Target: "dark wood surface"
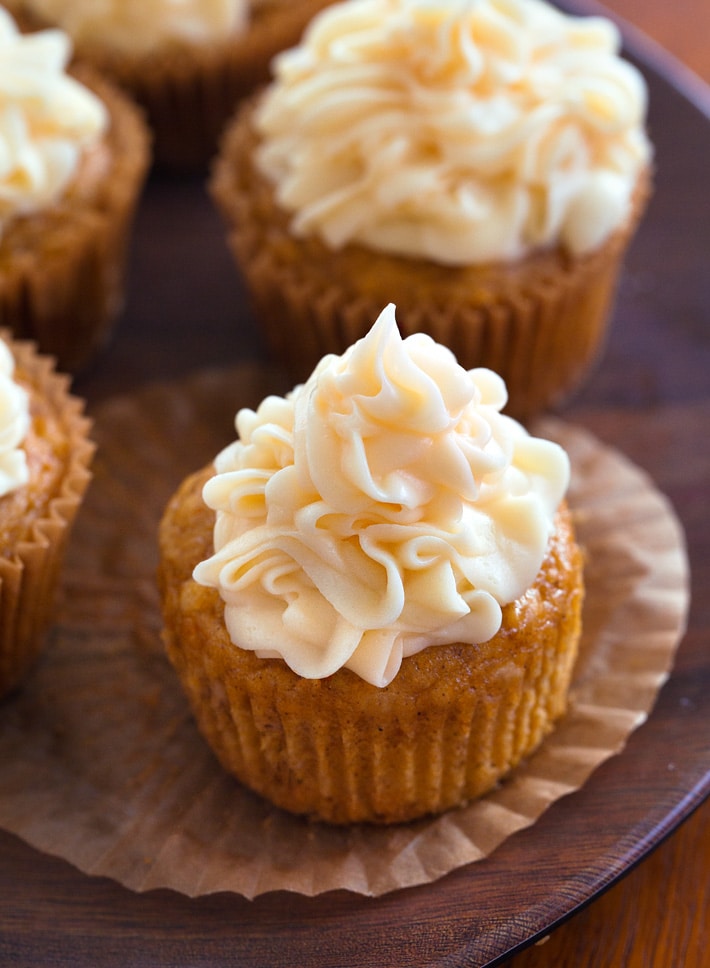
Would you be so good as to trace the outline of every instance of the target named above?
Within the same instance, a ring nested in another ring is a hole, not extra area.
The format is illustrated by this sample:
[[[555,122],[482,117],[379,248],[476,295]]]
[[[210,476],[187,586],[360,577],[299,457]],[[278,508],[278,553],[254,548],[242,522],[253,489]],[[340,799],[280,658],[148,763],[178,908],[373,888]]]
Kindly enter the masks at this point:
[[[342,893],[311,899],[284,893],[249,901],[223,894],[193,901],[166,891],[137,895],[110,881],[82,875],[62,860],[40,854],[9,834],[0,833],[0,964],[55,966],[290,966],[476,966],[503,961],[511,968],[610,966],[665,968],[701,968],[710,962],[710,804],[704,801],[710,789],[710,519],[710,448],[707,444],[710,409],[710,207],[708,203],[709,115],[677,88],[673,66],[637,41],[651,89],[651,131],[657,148],[657,189],[646,220],[629,254],[612,332],[603,363],[563,413],[615,446],[646,470],[672,501],[686,529],[692,568],[693,605],[675,669],[648,722],[633,735],[625,751],[601,767],[581,791],[558,802],[530,829],[512,837],[486,861],[457,871],[435,884],[371,900]],[[157,377],[179,378],[197,368],[225,365],[260,354],[259,340],[249,330],[242,297],[217,219],[198,180],[152,179],[141,207],[132,257],[128,304],[112,344],[76,386],[94,410],[107,397],[132,390]],[[614,0],[614,11],[631,14],[661,41],[668,4],[659,0]],[[695,23],[686,32],[696,38],[710,22],[705,0],[699,0]],[[691,84],[688,90],[697,103],[710,96]],[[514,953],[514,949],[550,935],[549,941]],[[671,5],[675,17],[682,18],[686,3]]]

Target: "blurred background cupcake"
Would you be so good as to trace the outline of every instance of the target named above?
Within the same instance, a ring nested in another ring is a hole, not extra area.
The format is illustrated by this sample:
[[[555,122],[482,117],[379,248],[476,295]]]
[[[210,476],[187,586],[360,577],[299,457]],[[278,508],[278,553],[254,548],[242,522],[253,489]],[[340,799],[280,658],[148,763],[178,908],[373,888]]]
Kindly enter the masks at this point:
[[[90,64],[121,85],[144,108],[154,133],[154,153],[157,164],[178,169],[196,169],[205,165],[215,151],[221,131],[240,98],[268,80],[270,59],[279,51],[296,43],[307,23],[330,0],[102,0],[9,0],[7,6],[31,25],[61,26],[73,39],[78,60]]]
[[[229,129],[213,175],[212,193],[228,224],[230,242],[274,355],[286,364],[293,379],[305,379],[323,353],[339,352],[364,333],[383,305],[393,300],[404,335],[421,329],[451,348],[465,366],[485,365],[502,374],[510,394],[509,412],[523,419],[560,402],[578,385],[600,353],[624,253],[644,208],[650,185],[651,146],[645,132],[646,88],[640,73],[619,56],[620,37],[607,19],[568,17],[541,0],[482,1],[466,4],[449,0],[349,0],[331,7],[313,20],[300,45],[275,59],[273,83],[244,107]]]
[[[53,29],[25,35],[20,33],[10,15],[0,6],[0,321],[17,336],[35,339],[41,351],[54,355],[60,368],[74,372],[84,367],[106,340],[123,304],[125,258],[135,209],[149,163],[149,134],[138,110],[128,98],[93,72],[83,69],[69,75],[70,41],[65,33]]]
[[[51,617],[57,583],[68,535],[90,479],[90,464],[94,449],[89,437],[89,423],[80,400],[68,393],[68,377],[55,372],[52,359],[37,353],[32,343],[14,341],[5,330],[0,331],[0,698],[5,696],[20,683],[38,656]]]

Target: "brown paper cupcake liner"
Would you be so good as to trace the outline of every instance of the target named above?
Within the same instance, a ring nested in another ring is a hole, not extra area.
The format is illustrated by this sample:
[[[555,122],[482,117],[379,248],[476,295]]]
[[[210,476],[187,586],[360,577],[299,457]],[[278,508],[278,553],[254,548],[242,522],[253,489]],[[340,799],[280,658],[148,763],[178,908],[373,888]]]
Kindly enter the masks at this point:
[[[83,402],[69,393],[69,378],[55,371],[53,360],[45,356],[37,356],[35,344],[12,341],[8,333],[0,331],[15,357],[17,378],[30,387],[32,396],[41,396],[59,424],[62,440],[57,444],[64,466],[54,494],[36,496],[41,508],[13,549],[0,557],[0,698],[20,683],[36,660],[43,644],[43,638],[54,609],[55,595],[67,540],[91,477],[90,466],[95,448],[89,437],[90,421],[84,414]]]
[[[223,128],[236,109],[238,101],[269,80],[271,59],[280,51],[296,44],[310,19],[333,0],[274,0],[256,4],[248,29],[227,41],[199,46],[174,43],[150,52],[117,51],[85,39],[75,45],[75,58],[90,65],[118,84],[144,109],[154,136],[154,160],[160,167],[181,170],[203,169],[216,151]],[[27,0],[14,0],[9,7],[19,13],[26,25],[43,26]]]
[[[688,564],[682,529],[670,505],[644,472],[581,428],[552,419],[535,429],[568,449],[573,471],[570,498],[578,539],[586,552],[583,630],[567,711],[539,748],[503,784],[468,806],[431,819],[391,827],[318,825],[273,807],[241,786],[222,769],[197,731],[179,682],[164,653],[155,572],[157,553],[155,534],[161,513],[180,481],[233,439],[233,415],[239,406],[256,406],[267,392],[283,392],[274,372],[243,366],[205,373],[107,401],[95,414],[94,435],[99,445],[94,478],[69,545],[51,643],[22,690],[0,709],[0,826],[37,848],[69,861],[88,875],[110,877],[136,892],[166,887],[192,897],[225,890],[251,898],[269,891],[292,891],[311,896],[336,889],[372,896],[425,883],[487,856],[510,836],[535,823],[549,805],[588,782],[597,767],[624,747],[631,733],[644,722],[669,671],[685,625],[689,595]]]
[[[85,187],[80,176],[67,195],[50,210],[16,220],[7,229],[0,243],[0,319],[17,337],[35,340],[40,351],[56,358],[59,369],[75,372],[83,368],[105,343],[123,306],[127,249],[135,211],[149,163],[149,134],[137,108],[122,94],[90,70],[79,69],[76,75],[101,98],[109,110],[110,124],[106,145],[107,172],[99,172],[93,183]]]
[[[276,695],[274,703],[265,705],[255,693],[225,694],[209,668],[184,670],[182,675],[200,731],[225,768],[276,805],[337,824],[358,822],[399,823],[442,812],[477,798],[492,789],[505,774],[538,747],[563,711],[576,650],[571,650],[559,664],[548,654],[542,656],[540,666],[526,670],[511,683],[510,670],[499,671],[491,681],[495,699],[468,709],[452,707],[427,711],[426,734],[410,745],[407,739],[421,727],[418,710],[412,706],[410,718],[399,717],[396,725],[402,734],[397,744],[374,724],[367,732],[340,716],[323,716],[318,730],[289,708],[288,700]],[[287,756],[270,763],[267,734],[258,727],[267,722],[286,736]],[[527,695],[513,712],[506,689]],[[284,776],[298,777],[296,798]],[[451,750],[468,752],[451,759]]]
[[[230,248],[245,280],[258,324],[262,325],[269,348],[295,383],[304,380],[325,353],[340,353],[365,334],[388,302],[396,304],[398,325],[404,336],[420,330],[450,348],[464,367],[485,366],[498,371],[508,386],[510,414],[525,420],[562,402],[583,381],[602,351],[623,257],[643,211],[650,189],[650,172],[645,172],[639,181],[630,218],[598,251],[574,259],[559,251],[541,252],[515,264],[457,268],[372,252],[354,244],[333,252],[316,238],[298,239],[289,230],[290,217],[276,203],[273,190],[252,161],[258,139],[251,122],[255,101],[246,104],[228,131],[210,183],[212,195],[227,224]]]

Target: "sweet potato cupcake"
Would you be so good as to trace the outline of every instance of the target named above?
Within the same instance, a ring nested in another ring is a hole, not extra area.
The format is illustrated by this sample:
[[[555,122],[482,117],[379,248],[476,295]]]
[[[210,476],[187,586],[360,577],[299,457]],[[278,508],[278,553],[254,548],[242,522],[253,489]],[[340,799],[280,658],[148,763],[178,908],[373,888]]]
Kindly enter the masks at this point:
[[[200,169],[215,152],[222,129],[241,98],[269,79],[269,65],[273,55],[297,42],[306,24],[330,0],[189,0],[111,0],[100,4],[93,0],[11,0],[8,4],[27,24],[63,27],[73,38],[78,59],[94,67],[120,85],[144,108],[154,133],[156,161],[163,166],[178,169]]]
[[[618,56],[619,36],[611,22],[598,18],[570,18],[540,0],[482,1],[468,4],[447,0],[347,0],[315,17],[298,47],[275,59],[273,83],[244,107],[227,132],[212,178],[212,193],[228,225],[230,243],[271,348],[297,381],[305,378],[322,354],[341,351],[364,333],[383,304],[395,300],[403,334],[422,330],[453,349],[462,365],[491,367],[505,379],[512,413],[524,419],[563,400],[582,381],[602,347],[624,253],[641,216],[649,192],[651,148],[644,130],[646,88],[638,71]]]
[[[506,399],[504,382],[488,369],[463,370],[449,351],[423,333],[401,339],[390,304],[367,335],[342,355],[325,357],[307,381],[285,397],[267,397],[256,411],[242,409],[236,419],[238,438],[209,465],[186,479],[168,504],[161,523],[159,576],[167,651],[181,679],[199,728],[226,769],[279,807],[333,823],[406,821],[461,805],[486,792],[537,747],[563,713],[579,640],[583,591],[582,562],[564,497],[570,471],[567,456],[555,443],[533,437],[501,411]]]
[[[56,30],[22,35],[8,14],[0,8],[0,116],[0,146],[4,160],[0,172],[0,319],[17,337],[35,339],[41,351],[54,356],[60,369],[76,371],[84,367],[106,340],[123,305],[125,260],[135,208],[149,162],[148,130],[133,103],[96,75],[82,69],[72,76],[65,70],[71,52],[67,36]]]
[[[68,392],[68,377],[56,373],[52,359],[37,353],[33,344],[14,341],[6,331],[0,331],[0,698],[5,696],[20,683],[38,656],[52,614],[55,592],[67,539],[90,478],[90,464],[94,448],[89,436],[89,422],[84,415],[82,402]]]

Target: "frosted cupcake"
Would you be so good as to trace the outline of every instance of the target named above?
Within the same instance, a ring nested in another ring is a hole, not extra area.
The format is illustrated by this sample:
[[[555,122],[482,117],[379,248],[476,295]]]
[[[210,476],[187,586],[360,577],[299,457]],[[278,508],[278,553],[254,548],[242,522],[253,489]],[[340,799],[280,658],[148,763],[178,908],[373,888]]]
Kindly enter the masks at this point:
[[[223,127],[240,98],[268,80],[270,59],[279,51],[296,43],[309,19],[327,4],[328,0],[130,0],[109,0],[100,4],[94,0],[13,0],[7,5],[22,15],[28,24],[60,26],[70,34],[75,44],[77,57],[120,84],[145,110],[155,136],[155,158],[162,165],[183,169],[203,167],[215,150]]]
[[[581,381],[601,350],[625,249],[639,221],[649,189],[651,148],[644,130],[647,89],[638,71],[619,57],[619,32],[604,18],[570,18],[540,0],[477,0],[350,0],[330,7],[313,21],[299,46],[275,59],[273,84],[243,109],[226,136],[212,183],[213,195],[228,224],[230,242],[272,351],[301,380],[324,353],[339,352],[366,331],[380,307],[393,298],[403,333],[423,331],[453,348],[462,364],[492,367],[506,379],[512,413],[523,418],[563,400]]]
[[[405,821],[463,804],[489,790],[540,743],[564,711],[580,633],[583,565],[564,498],[569,474],[568,456],[555,444],[532,436],[501,411],[507,398],[502,380],[488,369],[463,370],[449,351],[422,333],[402,339],[389,305],[366,336],[340,356],[325,357],[308,380],[286,397],[267,397],[256,411],[242,410],[236,417],[237,438],[209,466],[186,478],[166,509],[160,528],[160,583],[168,653],[179,674],[202,733],[226,769],[277,806],[334,823]]]
[[[52,616],[55,593],[68,535],[90,479],[89,469],[93,450],[82,402],[68,393],[68,379],[54,372],[52,359],[37,354],[33,344],[13,341],[4,330],[0,335],[0,697],[4,697],[21,682],[37,658]]]
[[[30,36],[21,34],[7,12],[0,10],[0,320],[19,337],[32,337],[43,351],[55,357],[60,368],[75,371],[85,366],[106,340],[123,305],[125,257],[136,203],[142,187],[149,158],[148,131],[133,104],[109,84],[86,72],[73,76],[65,70],[71,52],[67,36],[58,31],[43,31]]]

